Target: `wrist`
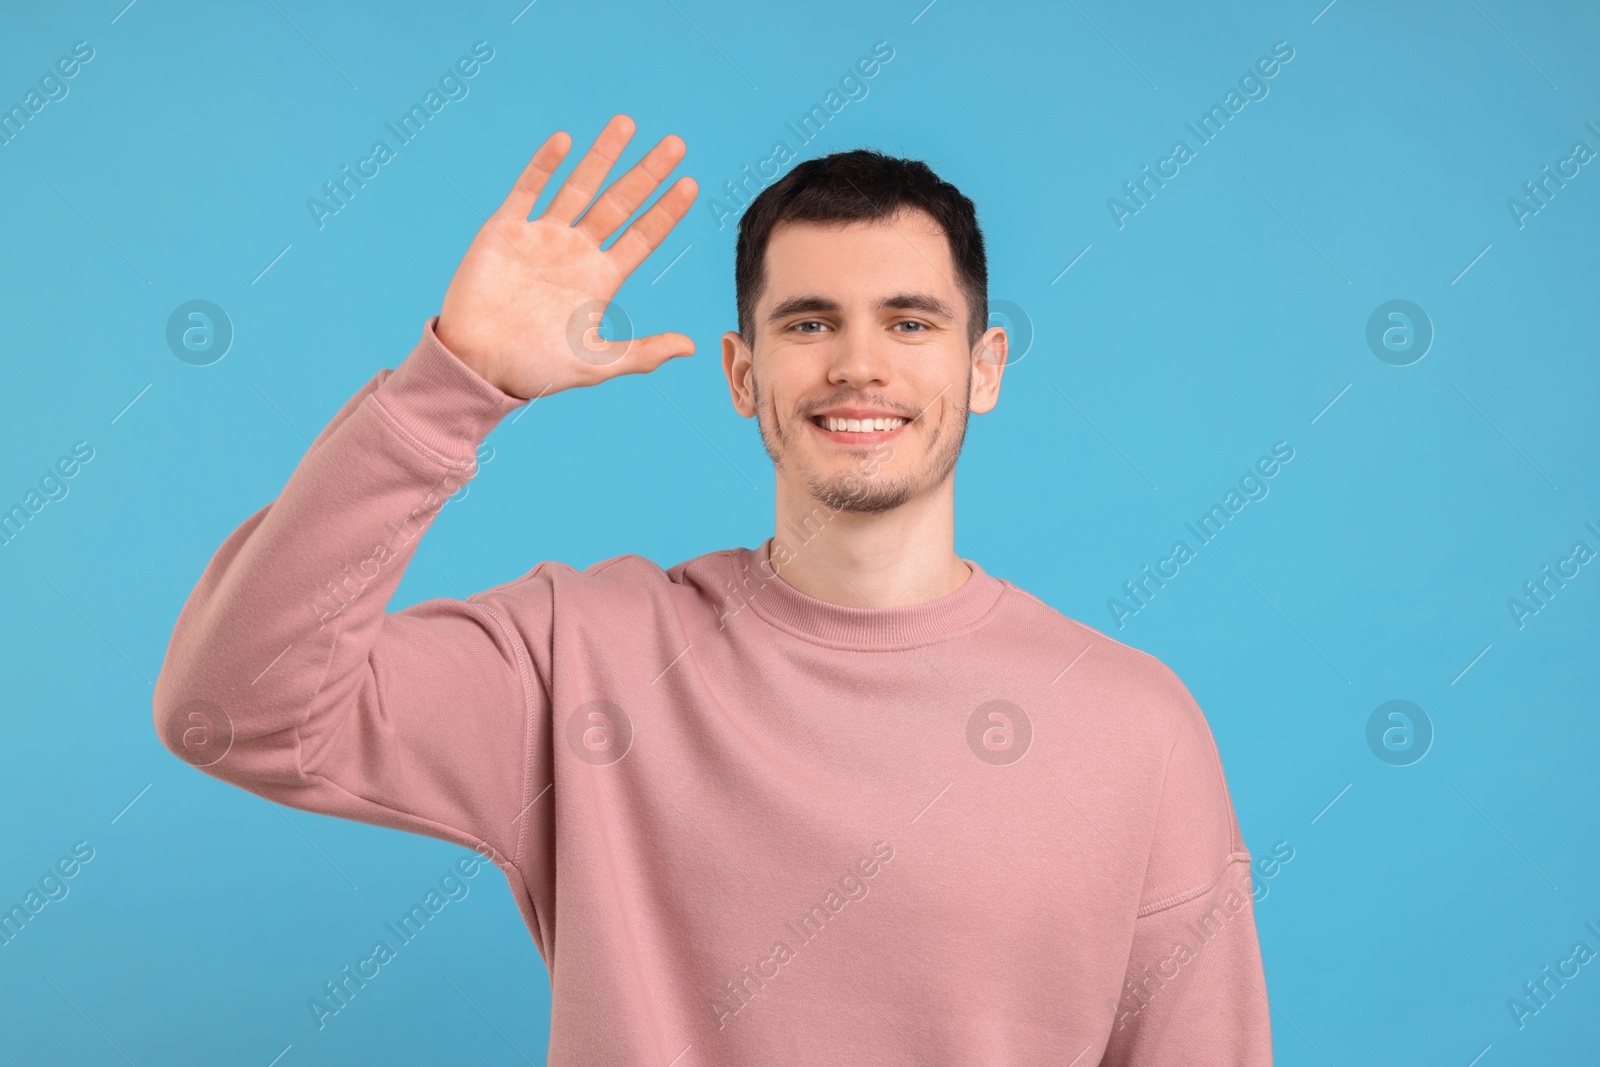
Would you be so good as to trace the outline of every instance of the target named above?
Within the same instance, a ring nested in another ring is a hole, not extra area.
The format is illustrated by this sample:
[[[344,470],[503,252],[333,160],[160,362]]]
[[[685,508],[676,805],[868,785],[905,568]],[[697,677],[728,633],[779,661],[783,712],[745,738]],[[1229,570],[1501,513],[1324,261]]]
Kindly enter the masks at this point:
[[[470,337],[463,337],[459,332],[451,330],[441,314],[433,323],[434,336],[441,346],[457,360],[491,385],[509,396],[513,396],[498,376],[494,362],[485,355],[479,345],[475,344]]]
[[[467,463],[481,442],[505,416],[525,403],[493,385],[443,346],[436,333],[435,320],[427,320],[416,348],[378,385],[371,399],[408,438],[439,459],[457,466]]]

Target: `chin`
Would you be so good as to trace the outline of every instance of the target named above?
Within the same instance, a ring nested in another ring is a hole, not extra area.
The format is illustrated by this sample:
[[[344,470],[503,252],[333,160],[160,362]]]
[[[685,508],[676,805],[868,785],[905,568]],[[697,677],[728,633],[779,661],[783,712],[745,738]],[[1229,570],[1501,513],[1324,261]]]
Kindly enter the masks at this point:
[[[915,496],[918,487],[907,479],[876,477],[847,476],[820,479],[807,479],[809,492],[813,499],[833,511],[860,514],[873,514],[887,512],[899,507]]]

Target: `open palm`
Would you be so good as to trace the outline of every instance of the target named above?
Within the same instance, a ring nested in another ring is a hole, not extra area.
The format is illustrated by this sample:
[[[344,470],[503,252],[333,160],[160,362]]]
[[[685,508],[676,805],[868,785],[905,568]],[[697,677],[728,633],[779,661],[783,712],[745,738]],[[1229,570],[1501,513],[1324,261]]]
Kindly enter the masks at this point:
[[[566,132],[556,132],[539,148],[506,199],[478,231],[449,285],[435,332],[443,344],[486,379],[508,394],[528,399],[600,382],[621,374],[649,372],[673,357],[694,354],[693,341],[682,333],[664,333],[618,342],[601,341],[596,330],[606,307],[623,282],[662,241],[692,205],[697,189],[693,178],[681,177],[605,251],[600,246],[660,185],[686,152],[682,139],[669,134],[595,200],[595,193],[634,133],[634,124],[626,114],[613,117],[537,219],[527,217],[572,143]]]

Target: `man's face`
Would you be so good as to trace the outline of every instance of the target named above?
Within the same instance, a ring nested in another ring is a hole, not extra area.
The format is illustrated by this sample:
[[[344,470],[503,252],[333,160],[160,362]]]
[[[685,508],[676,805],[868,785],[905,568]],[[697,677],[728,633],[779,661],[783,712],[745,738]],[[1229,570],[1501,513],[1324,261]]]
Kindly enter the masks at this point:
[[[961,448],[969,412],[985,413],[995,405],[1005,356],[1006,334],[999,326],[985,332],[976,350],[967,345],[968,306],[957,284],[948,242],[935,221],[922,211],[906,210],[889,219],[868,223],[832,224],[783,222],[773,230],[765,255],[766,284],[755,309],[750,349],[736,331],[723,335],[724,364],[735,406],[746,418],[755,414],[766,449],[780,478],[795,492],[839,511],[886,512],[947,483]]]

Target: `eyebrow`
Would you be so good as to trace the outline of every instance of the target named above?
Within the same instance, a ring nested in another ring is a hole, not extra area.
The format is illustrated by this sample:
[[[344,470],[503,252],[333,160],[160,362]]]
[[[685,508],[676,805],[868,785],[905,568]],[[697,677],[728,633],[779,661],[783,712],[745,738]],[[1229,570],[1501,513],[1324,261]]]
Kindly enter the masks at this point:
[[[879,299],[873,310],[915,310],[953,321],[956,315],[947,303],[930,294],[913,292],[903,292]],[[813,294],[805,294],[788,299],[776,306],[766,319],[770,323],[796,313],[835,312],[841,310],[839,303],[829,298]]]

